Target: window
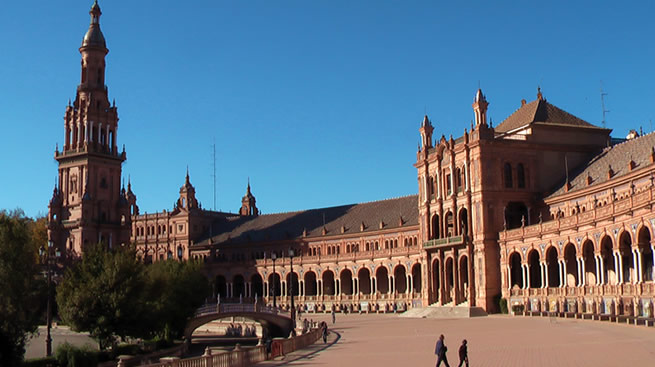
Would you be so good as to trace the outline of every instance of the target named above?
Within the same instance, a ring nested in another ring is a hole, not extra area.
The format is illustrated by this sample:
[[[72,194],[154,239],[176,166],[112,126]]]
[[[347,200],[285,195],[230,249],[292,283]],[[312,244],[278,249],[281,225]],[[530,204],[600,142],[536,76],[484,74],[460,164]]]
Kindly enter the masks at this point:
[[[452,188],[451,175],[449,174],[447,175],[446,176],[447,194],[450,196],[452,193]]]
[[[184,225],[180,224],[178,226],[178,233],[183,233],[184,231]]]
[[[463,179],[462,181],[462,176],[461,172],[462,172],[460,168],[457,168],[456,171],[456,190],[458,193],[462,191],[462,185]]]
[[[519,188],[525,188],[525,175],[524,168],[523,164],[519,163],[517,166],[517,184]]]
[[[504,173],[505,187],[508,188],[512,188],[513,186],[512,173],[512,168],[510,163],[506,163],[504,166]]]

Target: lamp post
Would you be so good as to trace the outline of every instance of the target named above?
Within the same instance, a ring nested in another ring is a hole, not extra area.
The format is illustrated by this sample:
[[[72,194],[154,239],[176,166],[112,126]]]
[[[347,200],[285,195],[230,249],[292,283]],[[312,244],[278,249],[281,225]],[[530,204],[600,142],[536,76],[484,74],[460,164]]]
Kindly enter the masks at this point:
[[[54,245],[52,241],[48,241],[47,248],[44,249],[43,247],[39,248],[39,253],[46,263],[47,291],[47,308],[46,321],[47,325],[46,342],[46,356],[50,357],[52,354],[51,321],[52,321],[51,308],[51,290],[52,268],[52,263],[55,259],[60,257],[61,253],[59,249],[55,249],[54,257],[52,251]]]
[[[294,286],[293,277],[294,274],[293,269],[293,262],[294,252],[293,248],[289,248],[290,268],[290,287],[289,285],[291,299],[290,300],[290,304],[291,310],[290,308],[291,318],[295,324],[295,317],[294,296],[294,289],[293,284]]]
[[[276,253],[274,251],[271,256],[273,263],[273,286],[272,284],[273,292],[273,308],[276,308],[276,275],[277,275],[275,271],[275,261],[277,257]]]

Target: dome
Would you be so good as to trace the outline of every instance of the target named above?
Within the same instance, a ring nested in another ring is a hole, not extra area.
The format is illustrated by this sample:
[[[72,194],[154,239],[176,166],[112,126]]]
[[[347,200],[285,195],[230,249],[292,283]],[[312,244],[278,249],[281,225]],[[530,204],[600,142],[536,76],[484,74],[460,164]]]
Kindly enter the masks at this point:
[[[106,47],[106,42],[99,25],[97,24],[92,24],[89,28],[83,39],[82,47],[91,46],[95,46]]]

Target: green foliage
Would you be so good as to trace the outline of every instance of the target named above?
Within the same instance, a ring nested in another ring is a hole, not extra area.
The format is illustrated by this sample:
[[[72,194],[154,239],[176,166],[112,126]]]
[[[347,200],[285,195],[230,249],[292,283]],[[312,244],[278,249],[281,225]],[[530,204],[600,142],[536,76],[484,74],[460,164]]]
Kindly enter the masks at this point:
[[[102,349],[115,344],[117,336],[123,340],[127,337],[148,338],[158,337],[169,341],[182,335],[187,321],[204,301],[209,291],[208,281],[202,273],[202,264],[191,262],[179,262],[172,260],[156,263],[147,267],[140,262],[131,248],[108,250],[101,245],[95,245],[85,249],[81,262],[70,268],[57,289],[57,299],[62,319],[76,331],[87,331],[97,340]]]
[[[86,248],[81,261],[68,269],[57,290],[57,301],[62,319],[75,331],[87,331],[97,339],[102,349],[114,343],[116,335],[123,339],[128,336],[139,337],[148,335],[148,325],[144,325],[148,308],[143,298],[146,288],[146,283],[144,275],[144,265],[139,262],[132,248],[121,248],[114,250],[107,250],[103,245],[94,245]]]
[[[499,304],[499,309],[502,314],[508,314],[508,303],[507,299],[499,297],[498,306]]]
[[[98,363],[98,354],[100,353],[87,344],[80,348],[67,343],[63,344],[59,345],[55,353],[55,357],[60,367],[95,367]]]
[[[44,358],[39,358],[27,360],[24,361],[22,365],[24,367],[54,367],[59,366],[57,359],[54,357],[42,357]]]
[[[0,365],[7,366],[17,366],[22,363],[25,345],[28,334],[35,332],[38,324],[38,318],[41,307],[38,291],[44,289],[38,284],[43,282],[38,273],[36,250],[38,246],[37,240],[32,235],[32,229],[35,225],[31,220],[25,217],[21,210],[10,212],[0,211]]]
[[[170,341],[175,338],[182,336],[187,321],[194,313],[197,308],[203,304],[209,292],[209,284],[202,272],[202,264],[195,262],[180,262],[173,260],[168,260],[150,265],[147,269],[148,285],[151,314],[154,318],[153,323],[153,329],[157,330],[156,335],[165,340]]]

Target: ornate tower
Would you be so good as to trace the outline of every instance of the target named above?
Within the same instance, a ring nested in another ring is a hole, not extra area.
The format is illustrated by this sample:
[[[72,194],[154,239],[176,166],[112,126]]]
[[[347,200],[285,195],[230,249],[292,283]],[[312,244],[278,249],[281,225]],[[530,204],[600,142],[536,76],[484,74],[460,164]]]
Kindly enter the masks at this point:
[[[487,126],[487,111],[488,103],[480,88],[478,90],[475,97],[474,103],[472,104],[475,114],[476,126]]]
[[[254,196],[251,192],[249,181],[248,182],[246,195],[242,199],[242,206],[239,211],[240,216],[258,216],[259,212],[256,206],[256,200]]]
[[[58,187],[49,206],[50,215],[49,238],[61,249],[74,256],[79,256],[86,245],[102,241],[109,247],[128,243],[130,238],[130,199],[135,207],[136,197],[130,192],[130,198],[121,187],[121,172],[122,164],[126,159],[125,151],[119,152],[117,148],[118,115],[115,105],[110,105],[105,84],[105,57],[108,51],[100,26],[101,10],[96,0],[90,10],[91,20],[89,28],[84,37],[79,51],[81,55],[81,81],[77,88],[75,101],[67,106],[64,118],[65,122],[65,141],[62,151],[55,150],[55,158],[58,162]]]
[[[432,134],[434,129],[427,115],[425,115],[420,127],[419,132],[420,130],[422,149],[424,150],[432,147]]]
[[[177,208],[182,209],[189,211],[193,209],[199,208],[198,202],[195,196],[195,189],[190,182],[189,174],[187,169],[184,185],[179,189],[180,196],[177,203]]]

